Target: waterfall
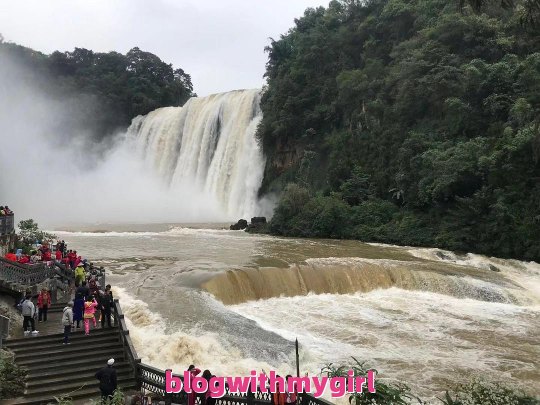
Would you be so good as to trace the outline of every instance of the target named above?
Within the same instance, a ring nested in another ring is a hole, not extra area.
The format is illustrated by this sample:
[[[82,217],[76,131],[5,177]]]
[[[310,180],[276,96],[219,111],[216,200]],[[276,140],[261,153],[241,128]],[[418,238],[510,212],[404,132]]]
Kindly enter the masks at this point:
[[[144,116],[135,117],[128,131],[128,136],[135,144],[135,151],[155,173],[159,176],[171,191],[196,190],[210,200],[219,205],[223,213],[223,219],[227,220],[264,214],[258,206],[257,192],[263,178],[264,158],[255,137],[257,127],[262,117],[260,106],[260,90],[240,90],[191,99],[182,107],[167,107],[158,109]]]
[[[468,298],[491,302],[513,303],[529,301],[520,288],[513,284],[497,273],[471,267],[428,262],[404,261],[381,259],[347,258],[321,258],[319,259],[308,259],[303,263],[284,268],[233,269],[218,274],[202,284],[203,288],[227,305],[283,296],[288,297],[300,296],[310,294],[351,294],[395,287],[407,290],[425,291],[453,296],[459,298]]]

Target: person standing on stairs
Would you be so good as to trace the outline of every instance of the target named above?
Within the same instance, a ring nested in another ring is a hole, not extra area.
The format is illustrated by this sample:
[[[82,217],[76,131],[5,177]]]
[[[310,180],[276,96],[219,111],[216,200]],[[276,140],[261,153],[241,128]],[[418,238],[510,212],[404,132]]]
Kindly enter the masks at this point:
[[[37,335],[39,332],[35,328],[35,318],[36,310],[35,306],[31,300],[31,294],[27,294],[21,306],[22,314],[24,318],[23,323],[23,329],[25,337],[31,333],[27,329],[30,323],[32,331],[32,335]]]
[[[47,320],[47,315],[48,309],[51,305],[51,297],[47,289],[48,288],[42,288],[42,289],[38,297],[37,303],[38,305],[38,322],[42,322],[40,321],[46,322]]]
[[[69,337],[73,323],[73,311],[72,309],[73,305],[73,301],[70,301],[64,309],[63,308],[62,324],[64,328],[64,337],[63,344],[65,345],[69,344]]]
[[[102,401],[106,401],[112,399],[114,392],[117,388],[117,376],[116,369],[113,367],[114,363],[114,359],[112,358],[107,361],[107,366],[99,370],[95,375],[96,379],[98,379],[100,383],[99,386],[101,393]]]
[[[112,293],[110,289],[106,289],[103,295],[99,299],[101,314],[101,327],[104,328],[105,326],[105,322],[107,322],[107,326],[111,329],[111,310],[114,305],[113,296],[112,298]]]
[[[80,328],[80,324],[83,320],[83,316],[84,308],[85,301],[81,294],[76,294],[76,296],[73,305],[73,322],[74,324],[76,320],[76,329]]]
[[[92,318],[95,329],[96,325],[95,314],[97,304],[96,300],[91,296],[88,296],[85,303],[84,304],[84,319],[85,331],[85,335],[89,336],[89,327],[90,321]]]

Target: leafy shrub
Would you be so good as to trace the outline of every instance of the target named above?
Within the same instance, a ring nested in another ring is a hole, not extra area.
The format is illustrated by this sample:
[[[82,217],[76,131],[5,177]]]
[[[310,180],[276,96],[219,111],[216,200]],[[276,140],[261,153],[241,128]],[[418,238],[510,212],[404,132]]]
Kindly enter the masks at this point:
[[[376,379],[375,383],[376,393],[371,393],[365,390],[361,393],[355,393],[350,395],[349,402],[354,405],[403,405],[408,404],[413,397],[409,389],[406,385],[397,383],[394,384],[385,382],[380,379]],[[369,370],[374,370],[366,367],[364,362],[359,361],[353,357],[354,363],[350,366],[341,365],[337,366],[330,364],[327,365],[320,371],[330,377],[348,377],[348,371],[351,370],[354,372],[354,376],[366,376]]]
[[[0,350],[0,399],[14,398],[20,396],[24,391],[25,383],[27,372],[23,369],[15,364],[12,355],[5,351]]]
[[[474,379],[466,384],[457,386],[454,394],[446,393],[445,399],[440,399],[444,405],[535,405],[540,403],[539,401],[523,393],[517,391],[498,383],[483,381],[478,379]]]

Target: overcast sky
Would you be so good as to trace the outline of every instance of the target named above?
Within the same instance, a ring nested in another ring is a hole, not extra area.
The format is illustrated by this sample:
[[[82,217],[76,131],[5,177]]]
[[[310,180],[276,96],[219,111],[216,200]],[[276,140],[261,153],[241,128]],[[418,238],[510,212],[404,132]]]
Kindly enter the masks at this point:
[[[329,0],[0,0],[0,31],[7,40],[48,53],[57,50],[71,50],[76,46],[104,52],[113,50],[123,53],[136,46],[157,55],[163,60],[183,69],[191,75],[195,90],[200,96],[237,89],[261,87],[264,82],[262,77],[267,59],[264,48],[269,42],[268,37],[276,38],[293,26],[295,17],[301,16],[306,7],[326,6]]]

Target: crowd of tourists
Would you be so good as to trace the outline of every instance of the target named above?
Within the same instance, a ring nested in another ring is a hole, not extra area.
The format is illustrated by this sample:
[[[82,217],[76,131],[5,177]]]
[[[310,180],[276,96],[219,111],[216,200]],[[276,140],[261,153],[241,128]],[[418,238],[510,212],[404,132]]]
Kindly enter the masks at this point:
[[[97,318],[100,320],[101,328],[112,327],[111,320],[111,315],[114,302],[111,286],[107,285],[104,290],[101,290],[99,284],[93,275],[92,278],[84,281],[77,287],[74,300],[69,302],[63,310],[62,323],[64,330],[64,337],[63,344],[69,344],[69,336],[71,331],[84,327],[85,335],[89,335],[91,327],[94,329],[98,327]]]
[[[2,216],[13,215],[13,211],[11,211],[7,205],[5,206],[0,206],[0,216]]]
[[[59,241],[56,245],[56,264],[65,270],[72,272],[75,282],[70,287],[74,297],[63,310],[62,323],[64,330],[63,344],[69,344],[69,336],[71,331],[84,327],[85,334],[89,336],[91,327],[97,329],[99,320],[102,328],[111,326],[111,313],[114,303],[111,285],[101,286],[99,280],[104,271],[103,267],[97,268],[91,263],[77,255],[76,251],[67,250],[67,246],[64,241]],[[24,318],[23,323],[24,335],[37,335],[36,322],[47,322],[48,310],[51,306],[51,296],[47,288],[43,288],[37,296],[33,296],[31,291],[27,290],[24,297],[18,305]],[[50,248],[44,243],[40,248],[41,257],[50,255]]]
[[[285,392],[281,392],[271,393],[271,405],[278,405],[297,404],[298,395],[297,392],[289,392],[287,384],[285,384]],[[187,394],[188,398],[187,405],[195,405],[197,396],[199,396],[201,405],[215,405],[217,399],[211,396],[210,388],[204,393],[199,394],[192,392]],[[191,381],[191,386],[193,386],[193,379],[201,373],[201,370],[194,365],[190,365],[187,370]],[[208,388],[210,385],[210,380],[216,376],[212,374],[210,370],[207,369],[202,372],[202,377],[208,382]],[[248,392],[248,397],[253,397],[255,394],[251,392]],[[287,381],[292,375],[287,375],[284,380]],[[275,377],[279,377],[279,375]]]

